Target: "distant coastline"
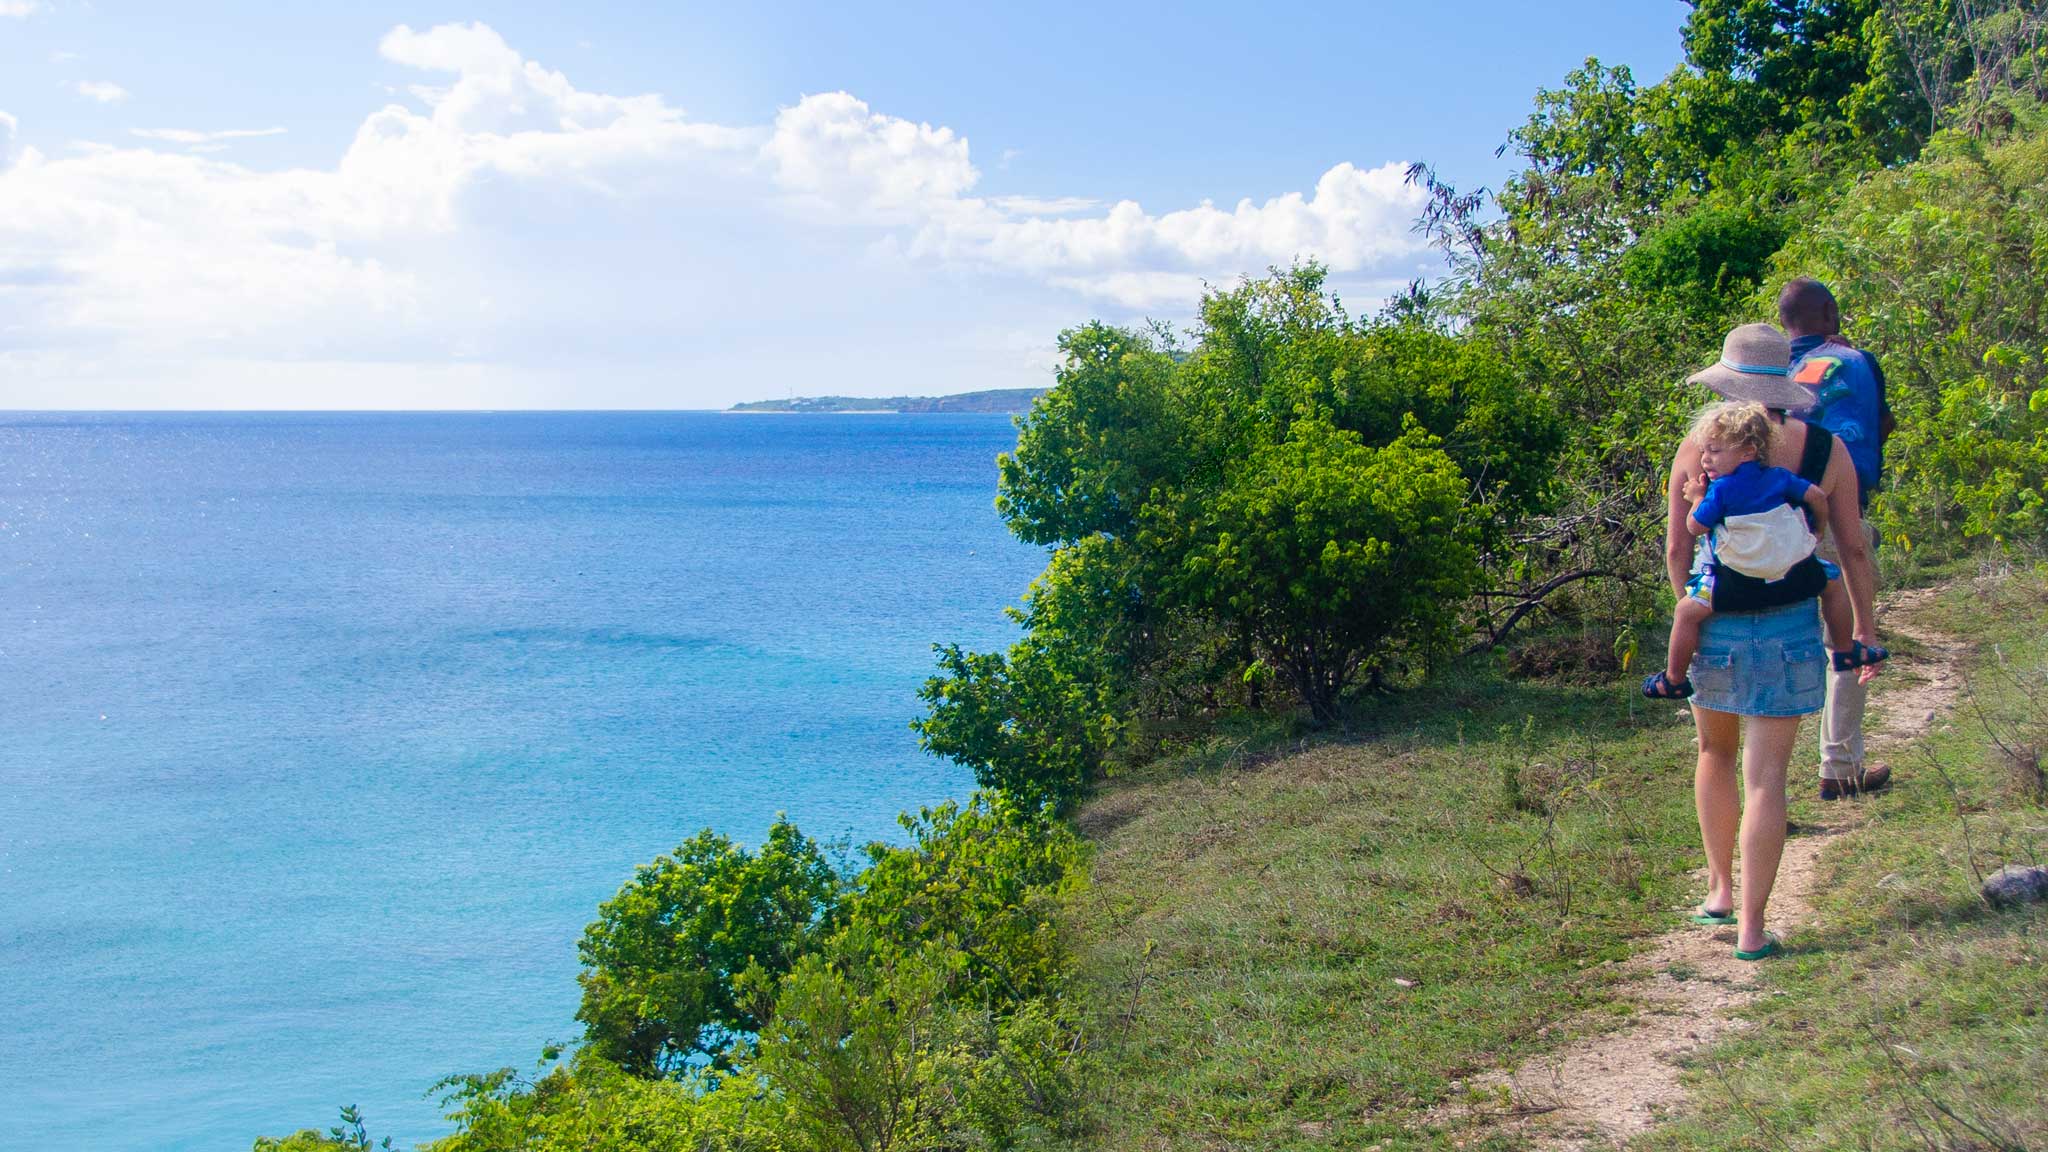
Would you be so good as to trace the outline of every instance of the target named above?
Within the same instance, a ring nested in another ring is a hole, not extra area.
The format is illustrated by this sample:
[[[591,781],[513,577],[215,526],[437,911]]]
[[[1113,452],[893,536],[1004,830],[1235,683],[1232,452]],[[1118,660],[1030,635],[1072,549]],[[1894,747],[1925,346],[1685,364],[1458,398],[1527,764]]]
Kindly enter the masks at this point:
[[[1019,413],[1027,411],[1045,389],[1022,388],[989,390],[944,396],[855,397],[831,396],[754,401],[737,404],[726,411],[735,413],[778,413],[789,414],[822,413],[840,414]]]

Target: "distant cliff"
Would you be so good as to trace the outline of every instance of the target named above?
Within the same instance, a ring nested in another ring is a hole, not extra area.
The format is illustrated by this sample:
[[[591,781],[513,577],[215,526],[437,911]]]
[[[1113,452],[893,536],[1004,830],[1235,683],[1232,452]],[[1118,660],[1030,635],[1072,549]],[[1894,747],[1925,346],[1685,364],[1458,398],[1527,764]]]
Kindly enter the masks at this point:
[[[734,405],[729,411],[765,413],[827,413],[850,412],[929,413],[1017,413],[1028,411],[1034,401],[1047,390],[1026,388],[990,390],[935,397],[907,396],[881,398],[833,396],[754,401]]]

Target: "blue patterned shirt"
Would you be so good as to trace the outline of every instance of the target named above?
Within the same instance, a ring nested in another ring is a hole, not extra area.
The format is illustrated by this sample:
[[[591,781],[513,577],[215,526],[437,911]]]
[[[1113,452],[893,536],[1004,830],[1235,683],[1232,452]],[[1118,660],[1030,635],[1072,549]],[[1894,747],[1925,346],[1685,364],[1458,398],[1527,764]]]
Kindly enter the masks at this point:
[[[1818,397],[1817,405],[1804,415],[1808,422],[1827,429],[1843,441],[1857,473],[1860,501],[1866,506],[1882,475],[1881,421],[1887,408],[1883,375],[1874,356],[1861,350],[1826,341],[1824,336],[1803,336],[1791,341],[1792,379],[1814,389]]]

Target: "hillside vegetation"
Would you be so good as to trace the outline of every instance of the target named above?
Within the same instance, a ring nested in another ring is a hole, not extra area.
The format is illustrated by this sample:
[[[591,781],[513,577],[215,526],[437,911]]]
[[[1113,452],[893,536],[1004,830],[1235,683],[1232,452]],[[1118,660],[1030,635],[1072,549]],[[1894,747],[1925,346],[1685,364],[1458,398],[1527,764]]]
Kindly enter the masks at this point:
[[[1554,1100],[1481,1087],[1488,1074],[1630,1021],[1642,975],[1619,964],[1655,934],[1677,929],[1698,895],[1689,872],[1702,864],[1690,800],[1691,726],[1674,708],[1632,707],[1623,680],[1588,685],[1515,679],[1484,662],[1461,668],[1460,687],[1433,687],[1358,713],[1351,736],[1280,754],[1226,741],[1110,785],[1081,808],[1078,822],[1097,840],[1092,889],[1069,913],[1102,1065],[1087,1148],[1521,1149],[1531,1137],[1511,1120]],[[1660,1149],[2025,1149],[2048,1139],[2048,1102],[2039,1091],[2048,1045],[2048,970],[2042,910],[1990,910],[1977,895],[1978,878],[2005,863],[2048,861],[2041,750],[2048,742],[2048,576],[2003,570],[1955,581],[1914,622],[1963,638],[1964,700],[1923,740],[1891,758],[1902,779],[1888,794],[1857,802],[1859,821],[1823,854],[1815,927],[1794,932],[1736,1039],[1696,1056],[1687,1075],[1697,1104],[1669,1101],[1683,1119],[1638,1141]],[[1840,813],[1800,788],[1790,811],[1797,827]],[[1658,971],[1653,979],[1698,979],[1688,971]]]
[[[1978,691],[1829,865],[1828,926],[1773,966],[1755,1030],[1701,1065],[1703,1108],[1648,1143],[1682,1148],[2022,1148],[2042,1143],[2040,911],[1991,914],[1966,896],[1976,870],[2042,852],[2042,549],[2048,538],[2048,36],[2038,3],[2008,0],[1695,0],[1684,21],[1685,64],[1652,85],[1592,60],[1546,92],[1508,143],[1521,168],[1498,189],[1456,189],[1415,167],[1450,274],[1356,317],[1309,263],[1210,293],[1188,332],[1086,324],[1061,335],[1064,362],[1001,463],[999,515],[1050,558],[1016,610],[1021,638],[998,653],[942,645],[917,731],[925,747],[973,769],[982,792],[907,820],[909,841],[844,870],[787,824],[750,850],[707,831],[631,877],[585,935],[581,1047],[443,1084],[455,1130],[436,1152],[1517,1146],[1512,1132],[1451,1130],[1437,1119],[1456,1082],[1618,1020],[1633,1009],[1620,966],[1685,900],[1696,853],[1682,718],[1632,697],[1625,673],[1662,636],[1662,471],[1699,396],[1679,383],[1796,274],[1820,276],[1841,298],[1849,336],[1882,357],[1899,426],[1872,509],[1892,582],[1966,576],[1943,602],[1946,625],[1972,642]],[[360,1128],[258,1143],[299,1150],[368,1146]]]

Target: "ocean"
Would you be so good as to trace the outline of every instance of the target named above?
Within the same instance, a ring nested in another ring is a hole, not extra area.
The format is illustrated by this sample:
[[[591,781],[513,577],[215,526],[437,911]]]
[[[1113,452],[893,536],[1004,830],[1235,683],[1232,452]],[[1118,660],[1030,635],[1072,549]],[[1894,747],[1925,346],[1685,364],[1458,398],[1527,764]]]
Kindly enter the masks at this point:
[[[993,648],[1013,635],[1004,616],[1044,559],[1008,536],[993,509],[996,454],[1014,445],[1014,426],[1002,416],[738,416],[710,413],[305,414],[0,414],[0,1138],[0,1149],[246,1150],[256,1136],[329,1125],[347,1103],[402,1148],[448,1130],[428,1089],[442,1075],[532,1064],[546,1041],[576,1039],[576,941],[597,906],[643,863],[706,825],[753,844],[780,811],[818,839],[898,839],[897,813],[968,793],[969,773],[921,753],[909,728],[938,640]]]

